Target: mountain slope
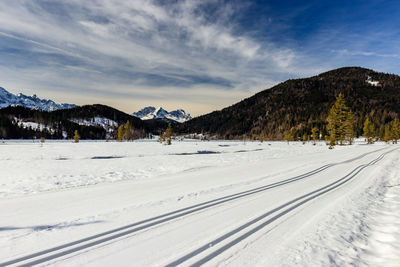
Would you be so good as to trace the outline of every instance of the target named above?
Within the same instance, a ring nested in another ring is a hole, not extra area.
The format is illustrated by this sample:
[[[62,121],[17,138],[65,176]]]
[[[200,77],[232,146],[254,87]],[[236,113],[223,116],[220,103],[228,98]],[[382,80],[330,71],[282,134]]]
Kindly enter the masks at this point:
[[[144,137],[151,133],[158,133],[166,128],[167,124],[164,122],[150,122],[144,121],[116,109],[103,105],[97,104],[95,105],[88,105],[67,109],[58,110],[50,112],[32,109],[20,106],[10,106],[0,110],[0,138],[14,139],[15,138],[39,138],[43,136],[47,138],[59,139],[72,137],[77,129],[82,139],[98,139],[115,138],[116,131],[119,125],[123,125],[129,120],[134,130],[134,138]]]
[[[318,127],[322,136],[326,135],[326,121],[329,109],[334,102],[337,95],[342,91],[348,105],[355,114],[356,123],[355,127],[358,135],[362,134],[362,123],[368,115],[377,126],[378,135],[383,134],[383,125],[392,120],[400,114],[400,77],[396,75],[380,73],[371,70],[358,67],[345,67],[320,74],[311,78],[290,80],[286,81],[222,110],[198,117],[176,127],[177,131],[184,133],[202,132],[228,139],[241,138],[245,133],[248,137],[262,135],[270,139],[281,139],[288,130],[299,138],[304,134],[311,134],[312,127]]]
[[[25,95],[21,93],[17,95],[15,95],[0,87],[0,108],[11,106],[19,106],[45,111],[52,111],[62,109],[67,109],[77,107],[73,104],[58,104],[51,100],[43,99],[38,98],[36,95],[30,96]]]
[[[150,106],[142,109],[137,112],[134,112],[132,115],[139,118],[143,120],[148,120],[163,119],[170,120],[174,122],[183,123],[193,118],[183,110],[181,109],[176,110],[169,112],[167,111],[161,107],[157,108]]]

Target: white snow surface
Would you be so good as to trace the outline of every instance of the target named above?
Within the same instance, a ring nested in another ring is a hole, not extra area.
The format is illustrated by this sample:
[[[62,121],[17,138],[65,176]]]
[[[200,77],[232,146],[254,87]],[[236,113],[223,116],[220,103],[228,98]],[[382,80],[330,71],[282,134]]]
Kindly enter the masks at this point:
[[[366,82],[373,86],[379,86],[380,82],[379,84],[379,81],[377,81],[371,80],[373,79],[369,76],[368,75]]]
[[[47,142],[42,144],[25,141],[4,140],[0,145],[0,264],[31,254],[88,237],[98,240],[94,235],[138,222],[143,229],[138,229],[81,249],[52,258],[41,263],[56,266],[161,266],[169,264],[221,266],[399,266],[400,258],[400,155],[399,146],[380,143],[366,145],[359,141],[355,145],[338,147],[330,151],[324,143],[308,144],[279,142],[177,141],[167,146],[154,141],[116,142]],[[150,220],[154,225],[140,222],[169,212],[178,216],[167,215],[165,221]],[[30,264],[38,258],[33,257],[13,264]],[[267,189],[246,194],[241,192],[263,187],[270,185]],[[40,259],[57,254],[58,250],[38,257]],[[176,211],[190,206],[188,214]],[[89,244],[88,240],[70,247]],[[238,198],[223,198],[236,193]],[[298,180],[280,183],[294,177]],[[213,205],[207,207],[202,203],[207,201]],[[104,237],[114,235],[105,233]]]
[[[55,130],[50,127],[40,123],[33,122],[29,122],[19,121],[18,124],[19,127],[26,128],[30,128],[34,130],[38,130],[43,131],[45,129],[46,129],[51,132],[55,132],[53,131]]]
[[[71,121],[80,124],[78,125],[93,126],[98,126],[102,127],[108,132],[113,132],[114,129],[118,127],[118,123],[113,120],[106,118],[97,116],[89,119],[75,118],[70,119]]]

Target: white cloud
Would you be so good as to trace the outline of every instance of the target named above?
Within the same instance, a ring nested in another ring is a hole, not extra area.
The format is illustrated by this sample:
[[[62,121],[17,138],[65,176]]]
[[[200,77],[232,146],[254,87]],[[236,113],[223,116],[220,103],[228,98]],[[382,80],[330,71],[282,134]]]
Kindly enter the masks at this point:
[[[96,95],[120,94],[120,88],[124,88],[122,95],[133,98],[144,94],[149,99],[156,94],[160,95],[160,88],[165,88],[165,94],[161,94],[165,102],[174,102],[177,98],[193,103],[200,94],[192,94],[204,88],[208,96],[229,94],[232,100],[232,94],[237,94],[240,99],[243,95],[267,87],[275,82],[273,74],[284,75],[295,73],[299,57],[293,50],[287,47],[278,47],[271,43],[261,42],[253,37],[237,33],[229,22],[239,10],[230,5],[220,6],[219,16],[211,21],[202,13],[201,6],[207,1],[181,1],[172,5],[159,5],[149,0],[126,1],[122,0],[63,0],[54,2],[14,0],[0,3],[0,38],[14,39],[27,44],[26,53],[33,52],[38,60],[38,64],[27,61],[23,67],[10,68],[7,72],[16,71],[26,73],[24,87],[30,83],[37,89],[50,90],[55,84],[64,83],[59,90],[68,90],[70,96],[79,92]],[[1,83],[18,84],[10,79],[16,75],[0,74]],[[46,79],[35,77],[34,73],[46,72]],[[215,109],[215,103],[210,103],[207,111]],[[214,1],[210,0],[206,2],[212,5]],[[61,100],[68,102],[68,97]],[[141,107],[133,107],[132,111]],[[24,55],[20,55],[22,61]]]

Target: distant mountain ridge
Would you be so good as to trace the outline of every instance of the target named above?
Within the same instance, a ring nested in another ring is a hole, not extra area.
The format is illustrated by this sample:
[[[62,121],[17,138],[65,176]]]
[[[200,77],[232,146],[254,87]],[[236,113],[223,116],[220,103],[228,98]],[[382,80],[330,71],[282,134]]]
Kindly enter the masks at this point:
[[[32,109],[35,109],[43,111],[49,111],[47,112],[63,109],[69,109],[77,106],[73,104],[65,104],[67,103],[58,104],[51,100],[43,99],[37,97],[36,95],[30,96],[25,95],[21,93],[17,95],[12,94],[5,89],[0,86],[0,108],[4,108],[10,106],[20,106]]]
[[[10,106],[0,109],[0,139],[28,139],[44,137],[47,139],[71,139],[74,135],[74,131],[77,130],[82,139],[115,139],[117,135],[118,126],[125,125],[128,120],[132,126],[133,134],[133,138],[142,138],[151,136],[153,134],[159,134],[166,129],[168,123],[164,121],[152,120],[143,121],[140,119],[108,106],[99,104],[93,105],[86,105],[68,109],[61,109],[49,112],[44,111],[37,109],[32,109],[21,106]]]
[[[157,108],[150,106],[149,106],[142,109],[137,112],[134,112],[132,115],[139,118],[143,120],[147,120],[164,119],[171,120],[176,122],[181,123],[188,121],[192,119],[193,118],[182,109],[175,110],[170,112],[167,111],[161,107]]]

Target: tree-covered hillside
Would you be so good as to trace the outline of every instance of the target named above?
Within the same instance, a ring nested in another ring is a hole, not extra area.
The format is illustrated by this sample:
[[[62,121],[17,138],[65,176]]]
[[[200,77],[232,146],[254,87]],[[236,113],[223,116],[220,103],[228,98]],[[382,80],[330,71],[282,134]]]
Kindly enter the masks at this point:
[[[390,122],[400,114],[400,77],[396,75],[380,73],[371,70],[358,67],[347,67],[330,71],[311,78],[288,80],[220,111],[216,111],[193,119],[181,125],[177,126],[176,130],[182,133],[206,133],[227,139],[242,138],[245,133],[248,137],[261,135],[269,139],[282,139],[287,132],[293,133],[295,137],[300,137],[306,134],[311,135],[311,129],[316,126],[324,137],[327,133],[327,119],[329,110],[339,93],[343,94],[349,107],[354,112],[356,134],[361,136],[364,119],[368,116],[377,127],[378,135],[384,135],[384,124]]]
[[[113,108],[103,105],[88,105],[84,106],[50,112],[35,110],[19,106],[0,109],[0,138],[10,139],[21,138],[38,138],[42,137],[56,139],[66,138],[71,139],[77,130],[82,139],[97,139],[116,138],[116,133],[118,126],[124,124],[129,121],[132,126],[133,132],[135,138],[144,137],[150,133],[156,134],[163,130],[167,127],[167,123],[162,121],[146,122]],[[91,125],[83,123],[77,123],[77,121],[85,121],[89,122],[93,121],[97,117],[111,121],[116,124],[105,125],[106,127],[99,125]],[[36,129],[30,126],[26,126],[26,123],[39,123],[43,129]],[[25,123],[25,127],[21,125]]]

